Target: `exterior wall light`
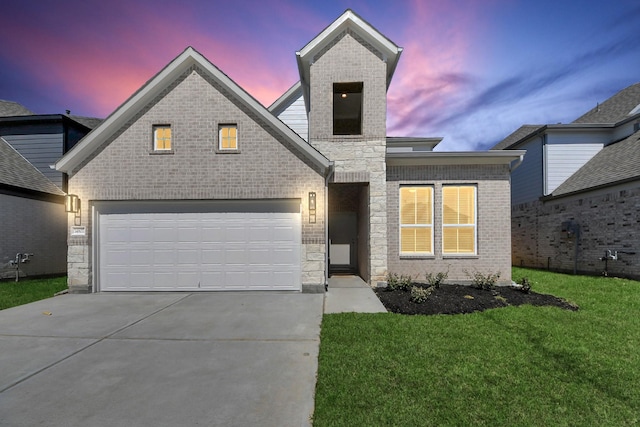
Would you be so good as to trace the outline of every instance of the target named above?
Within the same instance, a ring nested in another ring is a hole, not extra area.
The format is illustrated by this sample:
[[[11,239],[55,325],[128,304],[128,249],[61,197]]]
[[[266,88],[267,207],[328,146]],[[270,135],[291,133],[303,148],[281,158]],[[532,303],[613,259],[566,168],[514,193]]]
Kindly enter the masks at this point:
[[[316,193],[314,192],[309,192],[309,223],[316,223]]]
[[[75,213],[79,212],[80,205],[78,196],[73,194],[67,194],[65,198],[65,211],[68,213]]]

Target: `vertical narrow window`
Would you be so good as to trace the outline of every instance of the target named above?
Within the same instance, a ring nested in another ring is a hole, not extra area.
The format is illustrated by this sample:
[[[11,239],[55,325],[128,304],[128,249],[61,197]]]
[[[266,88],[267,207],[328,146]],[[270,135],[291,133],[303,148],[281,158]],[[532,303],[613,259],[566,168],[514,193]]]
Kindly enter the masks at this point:
[[[154,151],[166,151],[172,149],[172,134],[170,125],[157,125],[153,127],[154,141]]]
[[[219,150],[238,150],[238,144],[237,125],[221,125],[219,128]]]
[[[433,254],[433,188],[429,186],[409,187],[400,187],[400,253],[405,255],[412,254]]]
[[[443,186],[443,254],[459,254],[472,255],[476,254],[476,186]]]
[[[353,83],[333,83],[333,135],[362,135],[362,113],[363,91],[363,82],[357,82]]]

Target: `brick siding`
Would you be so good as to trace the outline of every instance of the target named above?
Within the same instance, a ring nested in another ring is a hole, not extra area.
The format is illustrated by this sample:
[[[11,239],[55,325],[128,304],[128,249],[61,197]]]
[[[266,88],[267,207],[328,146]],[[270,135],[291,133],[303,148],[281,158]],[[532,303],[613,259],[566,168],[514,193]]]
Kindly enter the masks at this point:
[[[97,200],[179,200],[292,198],[302,200],[302,244],[310,246],[303,249],[303,285],[324,284],[324,258],[325,236],[324,199],[324,177],[302,157],[289,149],[276,133],[251,112],[229,99],[225,90],[206,78],[196,67],[185,73],[150,104],[137,114],[85,162],[69,179],[70,192],[78,195],[82,202],[82,223],[90,231],[85,238],[69,238],[69,285],[76,291],[92,290],[91,273],[92,263],[90,201]],[[217,153],[218,124],[237,123],[239,153]],[[172,128],[172,154],[152,154],[152,128],[153,124],[170,124]],[[317,193],[316,224],[310,224],[308,217],[308,194],[311,190]]]
[[[363,256],[368,252],[369,263],[366,270],[360,265],[361,275],[373,284],[384,280],[387,271],[386,182],[386,64],[381,58],[381,54],[351,31],[346,31],[339,35],[322,51],[315,57],[310,72],[310,96],[311,104],[309,126],[309,142],[336,165],[332,183],[369,183],[368,251],[362,251]],[[333,84],[342,82],[363,82],[362,135],[333,135]]]
[[[9,264],[9,260],[14,260],[17,253],[33,253],[32,261],[20,265],[20,277],[28,276],[64,274],[66,270],[66,240],[67,218],[63,204],[7,195],[0,193],[0,235],[0,278],[15,277],[15,268]]]
[[[537,201],[512,206],[512,256],[514,265],[538,268],[548,268],[554,271],[573,272],[575,264],[575,236],[562,231],[562,222],[572,221],[580,226],[580,235],[578,239],[577,272],[582,273],[600,275],[605,273],[605,262],[601,260],[607,250],[635,252],[635,255],[619,254],[619,259],[615,261],[609,260],[606,265],[608,275],[640,279],[640,186],[637,181],[630,184],[543,202]]]
[[[484,165],[448,165],[444,166],[390,166],[387,171],[387,194],[389,253],[388,264],[390,272],[410,275],[423,281],[426,273],[448,272],[448,282],[466,283],[475,271],[487,274],[501,272],[500,284],[511,283],[510,246],[510,191],[509,178],[510,174],[508,166]],[[434,255],[426,257],[399,257],[399,187],[404,184],[432,185],[434,189]],[[463,185],[468,184],[477,186],[477,256],[451,256],[442,254],[442,186],[447,184]]]

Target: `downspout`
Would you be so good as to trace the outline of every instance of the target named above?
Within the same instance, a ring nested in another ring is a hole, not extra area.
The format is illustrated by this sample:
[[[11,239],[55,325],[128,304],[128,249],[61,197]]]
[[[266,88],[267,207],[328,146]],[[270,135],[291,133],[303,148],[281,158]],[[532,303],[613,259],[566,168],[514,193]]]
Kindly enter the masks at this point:
[[[523,154],[519,156],[519,159],[514,161],[511,165],[510,170],[512,172],[519,167],[522,163],[524,159],[524,154]]]
[[[325,190],[324,207],[325,213],[324,217],[325,223],[325,281],[324,285],[325,289],[325,293],[328,289],[329,273],[329,227],[328,215],[329,213],[328,204],[329,204],[328,185],[329,182],[333,176],[335,169],[335,165],[333,161],[330,161],[329,171],[325,179]]]

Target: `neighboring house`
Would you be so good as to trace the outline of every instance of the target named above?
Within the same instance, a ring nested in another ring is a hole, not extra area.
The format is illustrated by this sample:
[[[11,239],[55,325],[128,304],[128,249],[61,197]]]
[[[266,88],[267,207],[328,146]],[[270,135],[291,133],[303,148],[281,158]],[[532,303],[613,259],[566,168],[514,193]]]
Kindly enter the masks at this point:
[[[640,278],[640,124],[640,83],[636,83],[611,97],[570,124],[525,125],[497,145],[494,149],[524,149],[528,152],[523,163],[512,175],[512,242],[513,264],[561,271],[611,275]]]
[[[15,277],[15,266],[9,262],[16,260],[17,254],[32,253],[29,262],[20,263],[20,276],[36,276],[62,274],[66,273],[67,219],[64,209],[64,191],[66,187],[66,175],[50,167],[97,123],[97,119],[56,114],[46,115],[37,115],[16,102],[0,100],[0,237],[0,278]]]
[[[7,142],[0,136],[0,235],[0,279],[16,276],[16,266],[10,262],[16,260],[17,255],[19,260],[19,273],[20,277],[56,274],[64,274],[66,270],[66,240],[67,218],[64,209],[64,192],[45,177]],[[32,254],[27,262],[21,262],[24,257],[17,254]]]
[[[510,282],[510,170],[522,160],[523,151],[471,152],[432,152],[438,138],[388,138],[386,132],[386,94],[402,50],[349,9],[296,54],[301,79],[268,110],[190,46],[134,94],[55,165],[58,170],[69,174],[69,192],[81,201],[74,220],[86,228],[69,236],[69,287],[72,292],[118,291],[277,290],[324,291],[329,274],[345,272],[358,274],[372,286],[385,281],[388,272],[411,274],[422,280],[426,272],[448,271],[451,281],[466,281],[476,270],[485,274],[501,272],[504,284]]]
[[[47,178],[64,191],[66,187],[66,175],[50,167],[94,127],[99,124],[102,120],[92,118],[59,114],[50,114],[42,115],[33,113],[21,105],[14,102],[0,100],[0,135]]]

